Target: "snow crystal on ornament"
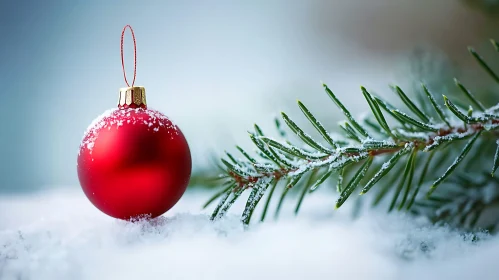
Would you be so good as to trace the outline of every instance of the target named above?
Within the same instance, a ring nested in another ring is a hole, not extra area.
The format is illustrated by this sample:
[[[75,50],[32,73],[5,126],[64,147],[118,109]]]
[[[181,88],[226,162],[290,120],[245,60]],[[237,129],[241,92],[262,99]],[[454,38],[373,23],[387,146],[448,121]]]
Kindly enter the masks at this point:
[[[97,139],[99,130],[107,128],[109,131],[115,124],[118,128],[124,124],[124,118],[127,124],[141,124],[145,125],[154,132],[158,132],[161,128],[165,128],[169,129],[168,133],[171,134],[170,129],[174,130],[174,135],[178,135],[178,129],[176,125],[172,124],[170,120],[163,114],[155,110],[139,108],[118,109],[116,108],[107,110],[91,122],[84,134],[80,146],[80,152],[82,148],[88,149],[91,154],[96,139]],[[170,123],[170,125],[165,125],[165,123]],[[130,114],[135,111],[134,115]],[[173,139],[173,134],[171,138]]]

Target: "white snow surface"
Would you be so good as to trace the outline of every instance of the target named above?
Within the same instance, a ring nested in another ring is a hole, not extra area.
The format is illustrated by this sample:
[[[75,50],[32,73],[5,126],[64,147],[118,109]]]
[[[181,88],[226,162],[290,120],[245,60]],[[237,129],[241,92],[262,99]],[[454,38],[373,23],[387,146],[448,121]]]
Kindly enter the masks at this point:
[[[312,195],[305,199],[301,213],[296,217],[292,216],[292,205],[283,209],[281,220],[253,224],[246,229],[238,222],[244,201],[234,206],[227,218],[214,222],[209,221],[209,209],[205,211],[200,207],[210,193],[198,191],[186,193],[175,207],[158,220],[132,223],[112,219],[97,211],[81,192],[76,190],[65,191],[59,190],[37,194],[0,197],[0,279],[37,279],[41,280],[72,279],[218,279],[383,279],[498,279],[499,238],[485,235],[477,242],[472,242],[470,236],[444,227],[434,227],[422,220],[400,215],[387,215],[384,209],[363,211],[359,218],[352,219],[349,206],[333,211],[334,197],[327,195]]]

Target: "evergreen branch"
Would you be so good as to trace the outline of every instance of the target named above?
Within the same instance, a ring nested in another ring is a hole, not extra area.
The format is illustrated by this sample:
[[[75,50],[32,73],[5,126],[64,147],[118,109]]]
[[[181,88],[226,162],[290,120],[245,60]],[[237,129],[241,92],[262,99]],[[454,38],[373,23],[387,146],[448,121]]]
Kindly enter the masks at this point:
[[[324,153],[329,153],[330,151],[314,140],[299,127],[283,112],[282,111],[282,116],[285,122],[294,133],[299,137],[307,144],[311,147],[315,149]]]
[[[305,106],[301,101],[297,101],[300,108],[304,114],[309,120],[312,124],[327,142],[334,148],[338,147],[337,146],[334,142],[333,140],[322,125],[314,116]]]
[[[370,156],[359,169],[349,183],[345,188],[340,195],[340,196],[336,202],[336,204],[335,208],[339,208],[347,199],[355,189],[358,185],[361,179],[365,176],[367,171],[371,165],[373,160],[373,156]]]
[[[495,142],[497,146],[496,151],[494,157],[494,164],[492,170],[491,175],[493,178],[496,171],[499,166],[499,140]]]
[[[256,207],[258,203],[263,196],[268,187],[271,182],[263,182],[253,188],[248,199],[244,210],[242,215],[241,220],[244,224],[249,224],[250,221],[254,210]],[[269,180],[272,181],[274,180]]]
[[[265,146],[263,142],[264,141],[259,140],[261,139],[255,135],[250,134],[250,138],[263,155],[265,155],[266,160],[267,159],[269,159],[272,161],[278,166],[280,167],[281,166],[281,162],[275,157],[275,155],[270,152]]]
[[[229,159],[230,159],[233,164],[237,164],[237,162],[233,156],[229,153],[226,151],[225,152],[226,154]]]
[[[275,158],[283,165],[280,166],[293,167],[294,167],[293,163],[288,160],[284,155],[277,151],[273,148],[272,147],[268,147],[268,149]]]
[[[415,167],[417,156],[417,149],[414,149],[412,156],[411,154],[412,158],[408,161],[410,162],[410,166],[409,175],[405,191],[401,202],[398,209],[400,212],[404,206],[406,202],[409,195],[410,190],[412,185],[412,181],[414,176],[415,171]]]
[[[428,157],[421,173],[420,178],[415,191],[414,192],[407,206],[407,210],[411,209],[412,206],[415,201],[421,187],[425,178],[426,178],[426,174],[428,170],[432,159],[435,154],[435,151],[432,151]]]
[[[285,137],[286,135],[286,133],[284,129],[282,129],[281,123],[279,119],[280,118],[275,117],[274,121],[275,123],[276,128],[279,133],[281,137]]]
[[[256,163],[258,162],[245,151],[239,146],[236,146],[236,147],[241,153],[246,158],[252,163]]]
[[[396,120],[405,127],[406,127],[406,121],[405,123],[403,119],[400,119],[398,115],[393,112],[397,110],[397,109],[386,101],[379,97],[375,96],[373,96],[376,101],[376,103],[388,113]]]
[[[268,210],[270,203],[272,197],[276,187],[278,183],[278,180],[273,180],[272,186],[267,198],[264,208],[262,212],[261,219],[259,220],[263,222],[265,220],[266,214]]]
[[[485,108],[479,100],[477,100],[475,96],[463,85],[456,79],[454,79],[454,81],[456,85],[472,103],[476,105],[481,111],[485,111]]]
[[[276,209],[275,216],[275,218],[277,218],[280,212],[280,210],[284,201],[284,199],[291,188],[299,182],[302,176],[303,175],[299,175],[295,177],[294,176],[293,180],[286,184],[286,186],[283,191],[282,193]]]
[[[401,149],[392,156],[387,162],[383,164],[381,168],[370,180],[365,186],[362,191],[361,195],[366,193],[382,178],[387,174],[388,174],[398,161],[402,155],[404,155],[410,151],[414,146],[413,143],[407,143],[403,149]]]
[[[435,127],[424,124],[411,118],[410,124],[419,123],[415,127],[421,130],[417,133],[425,134],[426,141],[406,141],[399,139],[394,139],[397,143],[369,139],[362,142],[360,147],[349,145],[337,148],[333,151],[329,151],[326,155],[323,150],[318,150],[314,153],[309,153],[287,143],[283,143],[264,136],[257,138],[253,135],[249,135],[268,160],[272,160],[276,166],[259,165],[263,167],[248,172],[241,167],[242,163],[232,164],[224,160],[222,161],[227,167],[238,186],[245,186],[256,183],[265,178],[273,178],[277,180],[286,177],[293,179],[283,192],[276,212],[276,216],[290,188],[296,185],[305,173],[327,166],[329,170],[314,184],[310,183],[305,189],[312,188],[312,192],[329,177],[334,170],[340,170],[349,165],[367,158],[364,168],[359,169],[354,178],[343,190],[340,183],[338,187],[342,194],[337,203],[337,207],[341,206],[347,199],[364,176],[374,157],[394,153],[393,157],[383,165],[382,169],[375,174],[362,190],[361,194],[366,193],[373,185],[389,172],[401,155],[405,154],[412,147],[416,147],[420,150],[425,151],[433,150],[445,143],[456,141],[474,135],[476,138],[485,127],[486,123],[476,123],[467,127],[454,126],[446,129],[435,131]],[[277,160],[276,153],[272,154],[264,147],[262,143],[283,151],[295,158],[291,161],[294,165],[282,163],[283,159]],[[410,185],[406,185],[405,199],[398,207],[402,208],[405,204],[406,200],[409,199],[408,208],[414,203],[412,196],[409,200]],[[499,120],[481,117],[475,121],[485,120],[489,123],[499,123]],[[293,122],[289,128],[299,131],[303,131]],[[409,168],[406,173],[409,178],[414,170]],[[453,171],[455,166],[446,173],[445,177]],[[401,120],[407,116],[399,113]],[[402,191],[403,181],[398,192]],[[249,173],[257,171],[256,176]],[[369,97],[366,90],[364,95]],[[303,192],[299,200],[304,197]],[[257,196],[257,203],[261,197]],[[408,184],[412,183],[412,179],[409,180]],[[249,208],[248,214],[253,210]],[[249,223],[248,219],[242,220]],[[432,131],[428,131],[430,126]]]
[[[499,43],[493,39],[490,40],[496,51],[499,52]]]
[[[260,136],[264,136],[263,132],[260,127],[256,124],[254,124],[254,128],[255,128],[256,135]]]
[[[330,177],[333,172],[333,170],[329,170],[325,173],[324,173],[322,177],[320,178],[310,187],[309,192],[311,193],[318,189],[318,187],[322,185],[322,183]]]
[[[451,126],[447,118],[447,117],[441,108],[435,100],[434,96],[431,94],[427,87],[423,84],[422,83],[422,87],[427,96],[431,103],[433,107],[439,116],[442,121],[449,127]]]
[[[441,146],[441,145],[450,143],[451,142],[458,140],[465,139],[473,135],[476,132],[473,130],[467,130],[461,133],[462,130],[458,130],[458,133],[449,134],[449,135],[438,136],[434,137],[432,143],[424,148],[424,151],[429,152],[429,151],[433,151]]]
[[[361,91],[374,117],[363,121],[364,126],[358,122],[327,86],[323,84],[325,91],[345,116],[347,120],[339,126],[345,133],[347,139],[334,139],[314,115],[302,102],[298,101],[298,105],[304,115],[331,148],[327,148],[319,141],[312,138],[285,113],[281,113],[282,119],[290,130],[299,137],[300,144],[293,144],[286,138],[287,134],[282,128],[278,119],[274,121],[279,134],[285,140],[279,141],[265,135],[259,126],[255,125],[255,133],[250,133],[249,137],[257,148],[257,157],[252,156],[238,146],[236,147],[245,159],[238,159],[227,152],[227,160],[221,159],[226,168],[227,185],[210,199],[206,206],[219,197],[220,201],[212,215],[212,219],[222,217],[246,189],[251,191],[241,218],[243,224],[248,224],[256,207],[264,195],[268,193],[260,221],[264,220],[269,209],[270,201],[281,181],[286,181],[275,211],[277,217],[291,189],[300,188],[295,213],[299,211],[307,193],[315,192],[320,186],[327,186],[326,182],[331,179],[333,173],[339,173],[335,188],[340,193],[335,206],[339,209],[362,182],[367,181],[359,194],[365,194],[384,177],[391,176],[375,197],[374,204],[378,204],[388,193],[393,193],[389,209],[420,211],[420,207],[433,209],[454,203],[453,196],[432,195],[435,190],[457,170],[479,137],[485,132],[496,137],[492,131],[499,129],[499,104],[488,109],[460,83],[456,79],[456,84],[470,101],[481,112],[474,112],[470,104],[468,111],[465,113],[444,95],[444,103],[451,114],[447,115],[437,102],[426,86],[421,86],[431,104],[435,112],[428,112],[425,108],[418,107],[400,87],[392,87],[400,99],[418,119],[407,114],[361,87]],[[448,156],[447,147],[454,147],[457,142],[466,138],[471,138],[451,165],[445,170],[444,174],[434,181],[423,201],[418,201],[418,194],[427,176],[434,176],[439,167]],[[459,215],[459,219],[470,220],[469,224],[475,225],[484,209],[489,205],[488,201],[472,200],[465,210],[453,215]],[[418,182],[413,186],[415,173],[419,172],[416,163],[417,156],[430,152],[424,165]],[[400,173],[391,171],[403,157],[405,159],[404,170],[398,184],[393,184]],[[344,187],[345,169],[358,166],[347,184]],[[492,175],[499,166],[499,143],[492,168]],[[396,123],[389,123],[381,111],[386,111],[395,119]],[[376,158],[376,172],[368,172]],[[430,168],[430,164],[437,154],[440,155],[434,164],[435,168]],[[441,220],[449,216],[437,215],[434,219]],[[435,113],[439,116],[439,120],[430,118]],[[370,135],[369,131],[375,131],[377,138]],[[483,63],[476,57],[482,68]]]
[[[409,98],[400,87],[396,86],[392,86],[391,88],[397,93],[400,98],[412,112],[418,116],[424,123],[429,123],[429,119]]]
[[[366,125],[373,130],[373,131],[378,133],[382,135],[383,136],[390,136],[390,134],[389,134],[383,129],[377,123],[373,121],[369,118],[365,118],[364,121],[365,125]]]
[[[327,155],[322,153],[318,154],[312,154],[305,151],[290,144],[286,143],[281,143],[271,138],[270,138],[264,136],[260,137],[260,139],[270,146],[271,146],[280,150],[290,155],[305,159],[320,159],[325,157]]]
[[[325,89],[325,90],[329,96],[334,102],[342,111],[348,120],[349,120],[359,133],[360,133],[365,137],[369,137],[369,135],[367,131],[353,118],[351,114],[339,100],[334,94],[328,87],[326,84],[322,84]]]
[[[478,131],[474,136],[466,145],[460,154],[455,160],[451,166],[447,169],[445,173],[434,182],[430,188],[430,190],[427,194],[428,197],[432,194],[437,187],[451,174],[462,161],[466,156],[472,147],[473,145],[480,135],[482,131]]]
[[[496,178],[491,177],[490,174],[475,174],[473,180],[464,176],[460,176],[453,181],[454,187],[446,191],[448,193],[440,192],[438,196],[434,195],[429,199],[420,201],[414,203],[416,207],[413,211],[417,214],[423,214],[428,216],[434,223],[448,224],[468,229],[476,229],[479,220],[485,209],[499,206],[499,191],[491,192],[492,188],[499,188],[499,183]],[[487,223],[482,223],[481,228],[493,232],[495,231],[498,220]]]
[[[229,185],[228,186],[217,193],[210,198],[202,207],[204,209],[214,202],[217,199],[223,195],[229,192],[233,187],[232,185],[233,183],[232,181],[228,181],[225,185]]]
[[[472,55],[478,62],[487,73],[497,82],[499,82],[499,77],[490,67],[476,51],[471,47],[468,48],[469,51]],[[497,50],[497,43],[494,41],[492,41],[492,42],[496,48]]]
[[[458,108],[449,100],[447,96],[443,95],[445,104],[453,114],[463,121],[468,124],[484,122],[488,121],[486,117],[479,118],[471,117],[466,114],[462,113],[459,108]]]
[[[337,192],[340,193],[342,192],[343,186],[342,188],[345,173],[346,167],[342,168],[341,168],[339,172],[336,188]]]
[[[388,179],[387,181],[378,193],[375,198],[372,205],[375,206],[377,206],[387,195],[396,181],[399,177],[400,176],[393,176],[389,178]],[[397,171],[393,173],[398,174],[399,174],[401,173],[399,172],[403,170],[398,170]]]
[[[362,92],[372,111],[375,117],[379,124],[384,130],[388,135],[393,136],[389,127],[380,109],[378,104],[373,98],[369,92],[363,87],[361,87]]]
[[[229,196],[225,197],[225,196],[221,199],[221,203],[216,207],[220,206],[221,209],[217,209],[216,214],[214,210],[214,212],[211,217],[212,220],[223,217],[225,214],[235,202],[237,200],[244,190],[244,188],[240,187],[233,191],[232,194],[232,198],[229,202],[225,204],[226,201],[228,197]]]
[[[221,159],[222,162],[225,166],[226,164],[227,169],[231,172],[238,175],[238,176],[247,177],[251,176],[251,174],[245,172],[240,166],[236,165],[230,163],[224,159]]]
[[[413,165],[412,163],[414,160],[416,154],[416,150],[414,150],[411,154],[408,161],[407,161],[401,181],[400,181],[398,186],[394,193],[390,206],[388,211],[391,212],[394,208],[398,198],[402,190],[408,176],[410,177],[410,180],[408,180],[408,187],[410,186],[412,179],[412,175],[414,171]]]
[[[294,211],[295,215],[297,215],[300,209],[302,202],[310,187],[315,179],[315,175],[316,175],[318,170],[316,169],[313,171],[312,171],[310,175],[308,180],[302,188],[303,188]]]
[[[227,189],[222,197],[219,202],[212,214],[211,216],[211,220],[214,220],[218,214],[222,207],[225,203],[229,197],[232,192],[232,189],[230,188],[228,189]],[[235,187],[235,183],[234,182],[233,187]]]
[[[398,110],[393,110],[392,113],[394,113],[397,117],[398,118],[405,122],[410,124],[424,131],[434,131],[432,132],[438,131],[438,128],[433,126],[429,124],[423,123],[418,121],[404,113]]]
[[[351,139],[359,143],[363,142],[354,130],[347,121],[342,125],[340,125],[340,128],[342,128],[346,135],[346,137]]]

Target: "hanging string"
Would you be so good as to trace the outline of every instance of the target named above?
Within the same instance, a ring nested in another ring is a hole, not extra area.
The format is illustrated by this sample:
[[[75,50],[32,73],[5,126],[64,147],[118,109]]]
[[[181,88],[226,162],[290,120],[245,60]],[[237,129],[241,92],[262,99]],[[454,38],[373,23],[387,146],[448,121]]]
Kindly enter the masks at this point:
[[[127,80],[124,62],[124,51],[123,53],[124,45],[124,34],[127,28],[129,28],[131,32],[133,41],[134,49],[134,71],[132,84],[131,86],[133,87],[135,82],[136,76],[136,59],[137,55],[136,42],[133,29],[130,25],[126,25],[123,29],[122,31],[121,38],[121,54],[122,68],[125,82],[129,88],[130,86]]]

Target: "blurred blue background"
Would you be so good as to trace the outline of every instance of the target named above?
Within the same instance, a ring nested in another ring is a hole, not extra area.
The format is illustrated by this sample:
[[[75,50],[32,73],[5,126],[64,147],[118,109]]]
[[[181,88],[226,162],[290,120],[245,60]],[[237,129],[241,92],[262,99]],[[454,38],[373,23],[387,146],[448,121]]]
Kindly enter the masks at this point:
[[[460,0],[447,0],[263,1],[20,1],[0,0],[0,73],[1,89],[0,193],[25,192],[56,187],[77,188],[76,159],[78,146],[84,131],[91,121],[107,109],[116,106],[118,89],[124,86],[120,58],[120,35],[124,25],[131,24],[135,31],[138,48],[138,71],[136,84],[147,88],[149,106],[165,113],[183,130],[191,146],[195,171],[210,165],[209,155],[228,149],[235,143],[246,143],[246,132],[256,121],[269,130],[272,124],[272,115],[283,109],[296,113],[294,102],[298,97],[320,115],[327,127],[333,127],[341,117],[323,93],[319,81],[325,82],[356,111],[367,109],[358,90],[361,84],[380,93],[386,91],[389,83],[409,84],[414,75],[446,75],[455,64],[464,68],[473,62],[466,54],[466,45],[473,45],[480,48],[492,37],[498,38],[498,17],[467,5]],[[124,42],[128,74],[132,75],[132,45],[129,32]],[[467,75],[473,81],[475,68]]]

